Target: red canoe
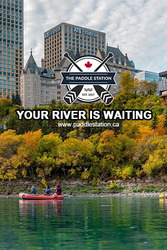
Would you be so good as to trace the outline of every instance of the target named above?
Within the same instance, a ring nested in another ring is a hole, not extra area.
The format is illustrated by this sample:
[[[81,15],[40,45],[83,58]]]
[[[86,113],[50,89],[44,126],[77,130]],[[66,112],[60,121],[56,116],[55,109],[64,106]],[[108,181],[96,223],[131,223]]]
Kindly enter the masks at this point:
[[[20,192],[19,197],[25,200],[61,200],[64,198],[62,197],[64,196],[55,194],[51,195],[39,195],[31,194],[21,193]]]

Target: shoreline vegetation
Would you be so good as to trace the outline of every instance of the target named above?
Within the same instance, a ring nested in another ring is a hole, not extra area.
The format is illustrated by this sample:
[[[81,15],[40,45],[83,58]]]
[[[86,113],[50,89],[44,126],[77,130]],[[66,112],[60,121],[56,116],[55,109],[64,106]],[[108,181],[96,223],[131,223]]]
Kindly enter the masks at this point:
[[[83,120],[75,120],[70,119],[62,120],[19,120],[16,111],[24,109],[9,99],[0,98],[0,194],[10,195],[29,191],[32,184],[36,184],[39,194],[48,183],[53,190],[55,185],[61,181],[63,193],[69,195],[90,194],[94,195],[105,194],[129,194],[166,192],[167,174],[167,101],[155,95],[156,89],[156,82],[139,81],[131,76],[128,71],[121,74],[120,86],[123,88],[108,107],[101,102],[90,104],[81,104],[69,106],[63,103],[56,103],[53,99],[50,106],[42,107],[35,107],[31,110],[46,110],[50,113],[54,110],[73,110],[77,111],[82,110],[86,110],[89,115],[89,110],[97,110],[101,113],[105,110],[110,111],[139,110],[150,111],[153,116],[151,120],[128,120],[119,118],[116,120],[109,119],[105,120],[102,115],[98,121],[100,123],[118,123],[118,127],[84,127],[80,126]],[[93,124],[97,121],[96,116],[92,119],[88,116],[86,121]]]
[[[73,196],[71,197],[80,196],[86,197],[99,196],[111,197],[124,196],[159,196],[159,194],[163,194],[167,193],[167,176],[164,176],[160,178],[147,178],[139,179],[133,178],[130,180],[118,180],[114,181],[102,182],[95,186],[89,183],[79,180],[64,180],[60,181],[63,191],[63,196],[68,197]],[[33,182],[25,180],[21,180],[17,181],[0,181],[0,197],[18,197],[19,192],[30,193],[31,185],[35,185],[37,190],[37,194],[42,194],[44,191],[44,187],[41,183],[41,180],[37,180]],[[50,186],[51,192],[55,194],[55,187],[58,181],[52,180],[47,182]]]

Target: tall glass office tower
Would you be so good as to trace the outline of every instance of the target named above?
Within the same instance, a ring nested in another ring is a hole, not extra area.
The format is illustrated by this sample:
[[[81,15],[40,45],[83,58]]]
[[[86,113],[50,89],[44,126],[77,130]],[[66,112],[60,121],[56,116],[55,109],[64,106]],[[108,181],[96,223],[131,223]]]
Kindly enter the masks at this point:
[[[0,97],[7,97],[7,96],[11,97],[13,93],[19,92],[19,79],[20,75],[23,65],[23,0],[0,0]]]
[[[92,55],[96,55],[97,51],[98,48],[103,51],[107,50],[106,49],[106,35],[105,33],[90,29],[81,27],[76,25],[72,25],[67,23],[60,23],[60,24],[49,30],[44,34],[44,42],[45,60],[45,64],[46,68],[50,68],[53,69],[57,67],[60,63],[65,52],[70,50],[76,53],[77,51],[86,53],[87,54]]]

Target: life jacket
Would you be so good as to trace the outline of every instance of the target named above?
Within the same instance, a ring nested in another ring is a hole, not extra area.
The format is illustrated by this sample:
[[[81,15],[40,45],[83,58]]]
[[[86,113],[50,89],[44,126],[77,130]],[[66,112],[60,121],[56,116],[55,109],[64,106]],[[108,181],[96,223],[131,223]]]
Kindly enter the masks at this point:
[[[31,191],[31,194],[36,194],[36,189],[34,187]]]
[[[59,184],[56,189],[57,193],[57,195],[61,195],[61,188]]]
[[[46,189],[45,192],[46,190],[46,194],[51,194],[51,193],[50,189]]]

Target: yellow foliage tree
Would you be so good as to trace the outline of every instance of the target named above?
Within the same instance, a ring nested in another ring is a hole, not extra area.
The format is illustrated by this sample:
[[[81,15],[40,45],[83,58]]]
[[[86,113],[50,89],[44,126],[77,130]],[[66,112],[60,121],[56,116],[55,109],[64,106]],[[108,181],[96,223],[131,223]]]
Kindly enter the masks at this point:
[[[131,75],[129,71],[124,71],[126,72],[121,73],[121,78],[120,85],[122,88],[122,92],[126,94],[133,93],[134,93],[136,89],[136,84],[137,86],[136,81],[134,84],[134,79]]]
[[[137,121],[125,120],[122,124],[122,133],[126,135],[130,138],[131,138],[135,139],[140,137],[139,124],[139,122]]]
[[[159,149],[155,151],[154,154],[151,154],[150,153],[149,158],[146,163],[142,166],[144,171],[148,174],[150,175],[154,175],[160,172],[160,171],[164,171],[166,167],[167,163],[167,156],[166,158],[167,153],[167,149]]]
[[[51,134],[45,135],[43,136],[40,141],[37,148],[37,151],[40,155],[41,156],[44,154],[48,156],[50,156],[54,158],[54,157],[56,158],[58,154],[58,149],[61,144],[62,144],[62,140],[59,135],[60,134],[49,133]]]
[[[158,124],[156,125],[155,134],[156,136],[165,135],[166,133],[164,126],[165,120],[165,116],[162,114],[158,116]]]
[[[66,140],[65,140],[60,147],[59,150],[58,164],[62,164],[66,166],[73,167],[71,168],[77,167],[77,170],[80,171],[84,170],[84,167],[90,167],[91,158],[93,154],[94,148],[93,144],[88,140],[87,139],[81,140],[74,138],[70,138]]]
[[[13,155],[10,159],[6,159],[1,166],[0,171],[0,175],[1,179],[10,179],[8,180],[19,178],[23,178],[27,177],[27,174],[28,168],[31,164],[32,162],[31,158],[28,153],[25,147],[19,147],[17,153],[18,154]]]
[[[38,173],[38,177],[44,178],[51,175],[51,172],[56,165],[56,160],[51,157],[47,157],[45,154],[41,157],[39,157],[37,158],[38,166],[40,167],[37,167],[36,172]]]
[[[130,162],[130,164],[133,160],[133,158],[135,151],[136,144],[134,140],[125,135],[121,134],[120,134],[116,137],[115,138],[114,132],[110,130],[105,130],[101,135],[101,137],[99,141],[99,144],[97,149],[100,154],[102,158],[100,162],[103,172],[103,174],[109,173],[116,174],[116,170],[117,168],[122,166],[123,167],[125,163]]]
[[[4,157],[5,158],[9,158],[13,155],[17,153],[17,149],[19,145],[23,144],[23,137],[21,135],[17,136],[14,130],[9,130],[7,131],[6,131],[1,134],[0,135],[0,156]]]
[[[26,146],[31,149],[36,149],[40,142],[42,135],[42,134],[41,130],[37,130],[39,131],[32,132],[28,132],[23,135],[23,136],[25,143]]]
[[[153,129],[152,129],[148,126],[140,125],[139,127],[139,131],[140,135],[136,140],[137,142],[142,143],[146,141],[147,139],[152,138],[154,137],[155,133]]]

